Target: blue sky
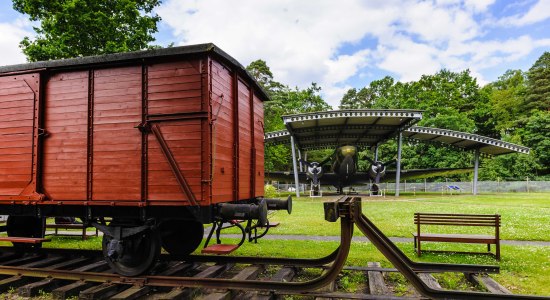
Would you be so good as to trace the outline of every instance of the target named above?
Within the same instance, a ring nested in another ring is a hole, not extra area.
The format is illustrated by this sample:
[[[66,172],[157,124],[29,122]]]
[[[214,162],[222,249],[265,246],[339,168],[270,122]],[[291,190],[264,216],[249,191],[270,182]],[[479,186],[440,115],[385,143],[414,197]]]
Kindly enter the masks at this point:
[[[435,0],[431,1],[371,0],[301,0],[265,0],[261,1],[243,0],[166,0],[155,10],[163,19],[159,26],[156,43],[162,45],[172,43],[179,45],[213,42],[245,65],[256,59],[266,59],[277,80],[291,86],[307,87],[313,81],[323,87],[323,97],[336,108],[343,93],[351,87],[360,88],[387,75],[401,81],[417,80],[423,74],[432,74],[443,68],[458,71],[469,69],[481,85],[494,80],[508,69],[527,70],[544,51],[550,51],[550,0],[503,1],[499,0]],[[32,25],[25,17],[12,10],[11,1],[0,1],[0,65],[20,63],[26,61],[17,45],[23,36],[33,36]]]

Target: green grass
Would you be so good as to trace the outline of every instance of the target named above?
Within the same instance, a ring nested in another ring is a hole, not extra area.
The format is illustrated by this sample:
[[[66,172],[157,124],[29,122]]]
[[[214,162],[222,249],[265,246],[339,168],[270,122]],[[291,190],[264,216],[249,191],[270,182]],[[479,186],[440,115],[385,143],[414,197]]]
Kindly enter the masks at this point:
[[[453,195],[429,194],[413,196],[409,195],[399,198],[389,197],[385,198],[363,197],[363,213],[368,217],[388,236],[403,237],[411,237],[411,232],[415,231],[413,216],[415,212],[467,213],[472,214],[498,214],[502,216],[501,238],[512,240],[527,240],[550,241],[550,193],[516,193],[512,194],[500,194],[473,196],[469,195]],[[282,222],[280,226],[272,230],[272,234],[313,235],[329,236],[339,234],[339,228],[337,224],[332,224],[324,221],[322,203],[337,197],[325,197],[321,198],[299,198],[294,200],[292,216],[282,211],[273,214],[270,220]],[[492,233],[494,229],[479,227],[463,227],[442,226],[429,229],[442,233]]]

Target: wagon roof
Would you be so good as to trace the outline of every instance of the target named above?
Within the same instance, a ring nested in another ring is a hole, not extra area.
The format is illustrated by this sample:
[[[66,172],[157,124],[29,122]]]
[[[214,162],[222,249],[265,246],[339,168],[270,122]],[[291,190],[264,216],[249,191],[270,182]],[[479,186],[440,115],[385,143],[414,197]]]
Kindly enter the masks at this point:
[[[267,94],[257,82],[238,61],[212,43],[200,44],[176,47],[127,52],[65,59],[44,61],[22,64],[4,66],[0,66],[0,73],[6,73],[28,71],[43,69],[66,69],[84,67],[92,65],[100,65],[111,64],[115,62],[129,62],[162,57],[167,57],[191,55],[195,55],[207,53],[213,54],[221,59],[225,62],[237,67],[238,71],[248,79],[249,79],[261,96],[262,100],[270,100]]]

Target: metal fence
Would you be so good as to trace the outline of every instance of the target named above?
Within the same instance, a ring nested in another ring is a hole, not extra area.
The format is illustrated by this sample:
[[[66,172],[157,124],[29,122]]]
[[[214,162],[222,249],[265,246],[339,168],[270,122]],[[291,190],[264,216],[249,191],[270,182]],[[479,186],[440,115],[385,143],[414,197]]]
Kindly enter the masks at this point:
[[[529,193],[534,192],[550,192],[550,181],[536,181],[527,180],[523,181],[478,181],[478,193],[496,193],[525,192]],[[472,193],[473,187],[473,182],[407,182],[405,181],[400,183],[400,192],[424,192],[459,193]],[[295,191],[294,184],[286,184],[273,182],[274,187],[279,191]],[[395,183],[381,183],[380,188],[392,194],[395,190]],[[369,183],[364,185],[354,185],[353,189],[359,192],[367,192],[370,187]],[[305,184],[300,184],[300,188],[301,192],[309,192],[309,185]],[[335,187],[323,186],[322,191],[335,191]]]

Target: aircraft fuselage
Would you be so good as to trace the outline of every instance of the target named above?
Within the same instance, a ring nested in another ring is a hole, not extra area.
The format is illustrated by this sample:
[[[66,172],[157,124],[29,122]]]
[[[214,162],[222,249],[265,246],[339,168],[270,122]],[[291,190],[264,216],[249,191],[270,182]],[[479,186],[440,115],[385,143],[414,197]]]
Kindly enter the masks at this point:
[[[335,174],[337,174],[340,179],[339,186],[338,188],[341,188],[347,185],[348,182],[357,171],[357,156],[358,154],[357,147],[347,145],[349,146],[343,146],[338,148],[333,156],[332,169]]]

